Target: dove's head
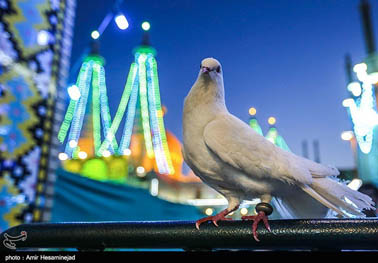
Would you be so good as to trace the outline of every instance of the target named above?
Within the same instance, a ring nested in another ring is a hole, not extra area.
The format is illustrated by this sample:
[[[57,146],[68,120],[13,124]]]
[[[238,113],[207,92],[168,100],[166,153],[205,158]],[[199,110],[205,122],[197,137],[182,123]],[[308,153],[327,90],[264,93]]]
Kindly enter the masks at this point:
[[[202,99],[206,99],[205,104],[214,99],[223,104],[225,104],[224,97],[224,91],[223,76],[222,67],[218,60],[211,58],[206,58],[201,61],[199,74],[189,93],[188,97],[193,98],[192,100],[197,101],[196,103]]]
[[[205,58],[207,59],[203,59],[200,66],[200,77],[206,78],[207,79],[209,78],[213,80],[218,81],[223,79],[223,74],[221,65],[219,61],[213,58]]]

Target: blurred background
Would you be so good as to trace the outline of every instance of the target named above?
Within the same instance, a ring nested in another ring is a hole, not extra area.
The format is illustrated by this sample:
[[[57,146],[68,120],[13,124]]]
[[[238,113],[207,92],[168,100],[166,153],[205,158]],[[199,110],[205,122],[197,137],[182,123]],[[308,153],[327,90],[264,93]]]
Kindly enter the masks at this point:
[[[201,59],[213,56],[222,63],[225,84],[226,102],[229,111],[279,147],[320,163],[336,166],[341,172],[340,176],[351,188],[365,192],[376,200],[378,180],[378,116],[377,111],[378,57],[376,47],[378,3],[371,0],[321,1],[286,0],[282,1],[147,1],[99,0],[87,1],[65,0],[0,0],[0,231],[24,222],[150,220],[193,220],[216,213],[228,204],[224,198],[201,182],[185,164],[181,153],[183,101],[197,77]],[[231,216],[237,219],[242,215],[252,214],[257,200],[248,200]],[[376,211],[370,211],[367,216],[376,216]]]

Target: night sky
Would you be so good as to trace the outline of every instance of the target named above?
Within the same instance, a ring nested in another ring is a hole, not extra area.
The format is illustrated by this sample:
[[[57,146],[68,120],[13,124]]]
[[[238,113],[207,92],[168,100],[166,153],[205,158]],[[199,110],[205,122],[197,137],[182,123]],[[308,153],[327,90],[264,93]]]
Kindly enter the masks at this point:
[[[222,63],[225,83],[226,104],[230,112],[244,121],[249,121],[248,110],[253,105],[257,110],[257,117],[265,134],[268,128],[267,119],[271,116],[276,117],[278,130],[294,153],[302,155],[301,142],[308,139],[310,156],[313,160],[312,140],[317,139],[320,144],[320,158],[322,163],[335,165],[339,168],[350,168],[354,166],[353,156],[349,143],[341,140],[340,135],[342,131],[351,129],[351,124],[346,111],[342,106],[342,100],[347,97],[344,57],[346,53],[351,53],[353,64],[361,62],[365,57],[365,45],[363,39],[358,0],[314,0],[310,1],[296,0],[237,1],[223,0],[177,0],[125,0],[121,7],[131,26],[123,32],[112,21],[100,39],[102,56],[106,59],[106,79],[112,117],[115,114],[133,58],[132,49],[141,43],[142,35],[141,23],[146,20],[151,23],[150,35],[152,46],[156,48],[162,103],[168,107],[168,113],[165,117],[165,127],[182,140],[182,119],[183,101],[197,77],[201,60],[207,57],[214,57]],[[91,31],[97,28],[114,2],[109,0],[95,0],[87,1],[79,0],[77,6],[71,63],[77,61],[85,48],[89,45]],[[372,10],[374,31],[377,39],[378,19],[378,2],[370,0]],[[72,75],[70,81],[75,81],[76,75]]]

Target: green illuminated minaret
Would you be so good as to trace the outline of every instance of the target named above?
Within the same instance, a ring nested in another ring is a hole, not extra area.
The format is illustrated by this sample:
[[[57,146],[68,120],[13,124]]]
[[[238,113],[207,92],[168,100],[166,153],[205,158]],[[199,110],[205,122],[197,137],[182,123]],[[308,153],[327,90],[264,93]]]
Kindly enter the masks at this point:
[[[249,110],[250,120],[249,118],[249,123],[250,127],[254,129],[257,133],[263,136],[263,133],[261,128],[257,120],[256,115],[257,112],[255,108],[253,107],[252,106]]]
[[[107,149],[110,143],[110,139],[114,138],[123,117],[126,115],[126,120],[121,139],[117,153],[121,155],[129,151],[130,144],[136,117],[140,116],[141,125],[145,149],[148,157],[155,160],[160,174],[174,174],[174,170],[168,146],[163,117],[163,113],[160,96],[159,81],[158,76],[156,56],[156,50],[150,44],[148,31],[150,27],[148,22],[144,22],[142,26],[144,33],[141,45],[134,49],[133,52],[135,59],[130,68],[126,83],[117,112],[107,135],[99,150],[100,154]]]
[[[93,139],[94,151],[95,155],[100,156],[99,150],[102,139],[101,130],[105,138],[111,125],[111,119],[108,102],[105,79],[104,60],[99,54],[99,45],[97,41],[91,42],[91,53],[84,59],[75,85],[70,86],[67,90],[70,97],[70,101],[62,124],[58,134],[58,138],[61,143],[66,142],[65,152],[60,154],[61,159],[76,158],[79,150],[78,143],[81,135],[81,131],[86,119],[85,117],[88,113],[92,115]],[[111,153],[117,150],[117,142],[113,137],[110,144],[106,149]]]
[[[270,117],[268,120],[268,122],[270,126],[268,131],[265,137],[270,141],[279,147],[285,150],[290,151],[291,151],[287,144],[281,135],[279,135],[279,134],[276,127],[275,126],[276,120],[274,117]]]

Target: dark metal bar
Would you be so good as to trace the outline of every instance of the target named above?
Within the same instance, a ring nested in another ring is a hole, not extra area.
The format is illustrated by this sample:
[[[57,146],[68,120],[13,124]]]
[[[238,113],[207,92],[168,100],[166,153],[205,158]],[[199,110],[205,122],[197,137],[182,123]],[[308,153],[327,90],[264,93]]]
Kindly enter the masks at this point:
[[[372,219],[360,219],[280,220],[269,220],[272,232],[268,232],[262,224],[258,227],[259,243],[252,238],[251,221],[225,221],[219,222],[219,228],[210,223],[201,225],[201,230],[196,230],[194,222],[186,221],[118,222],[59,223],[44,223],[24,224],[9,229],[1,234],[1,240],[3,245],[6,235],[14,237],[19,236],[22,231],[27,234],[26,240],[14,241],[17,250],[23,250],[29,248],[76,248],[80,250],[114,248],[158,248],[162,249],[177,248],[182,248],[186,250],[237,249],[259,249],[282,250],[298,249],[317,250],[361,250],[378,250],[378,218]],[[1,246],[1,250],[10,250],[4,246]]]

